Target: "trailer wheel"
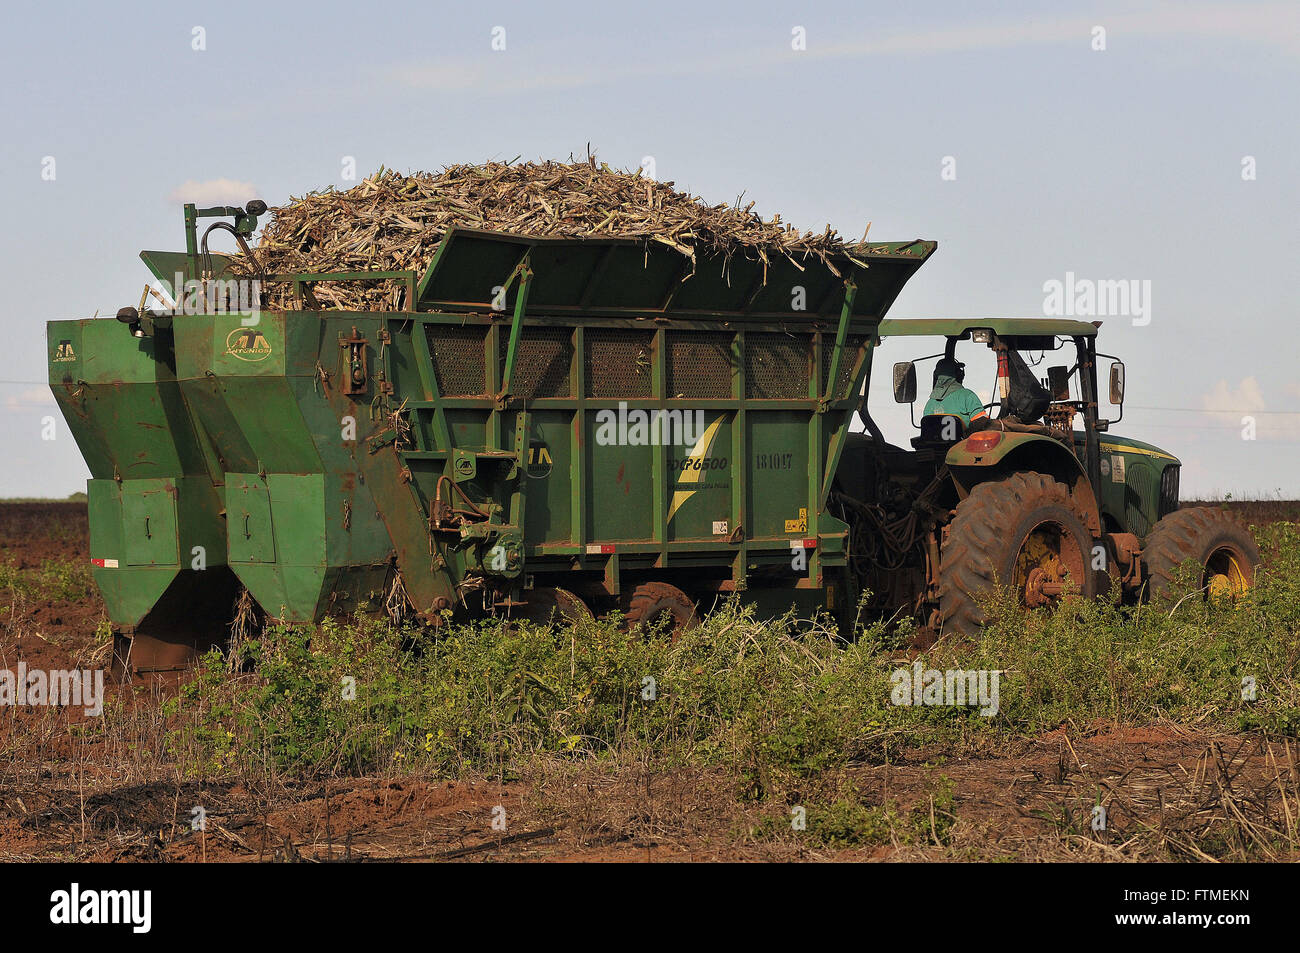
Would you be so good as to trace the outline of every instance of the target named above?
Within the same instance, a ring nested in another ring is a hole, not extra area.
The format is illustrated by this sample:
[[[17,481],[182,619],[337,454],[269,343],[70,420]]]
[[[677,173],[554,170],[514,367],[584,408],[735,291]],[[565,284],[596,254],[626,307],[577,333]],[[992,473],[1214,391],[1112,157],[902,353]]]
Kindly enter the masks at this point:
[[[1087,527],[1086,516],[1066,485],[1038,472],[1018,472],[1002,480],[977,485],[959,505],[942,547],[939,592],[943,629],[963,635],[972,635],[988,620],[978,601],[1000,584],[1015,587],[1026,609],[1054,605],[1068,585],[1089,599],[1096,593],[1097,580],[1089,568],[1094,540]]]
[[[1174,577],[1176,569],[1189,560],[1202,568],[1201,585],[1210,599],[1225,596],[1235,599],[1253,586],[1256,569],[1261,559],[1256,542],[1246,526],[1226,511],[1210,507],[1194,507],[1175,511],[1160,519],[1145,540],[1141,560],[1147,571],[1147,598],[1158,600],[1176,595]]]
[[[529,621],[541,624],[549,624],[553,621],[569,625],[576,625],[593,618],[591,611],[580,597],[569,590],[557,587],[539,587],[528,592],[527,605],[521,612],[521,616]]]
[[[628,598],[624,614],[627,628],[631,631],[642,625],[653,624],[669,619],[671,638],[675,641],[678,635],[696,626],[699,622],[695,604],[686,594],[676,587],[666,583],[648,581],[637,586]]]

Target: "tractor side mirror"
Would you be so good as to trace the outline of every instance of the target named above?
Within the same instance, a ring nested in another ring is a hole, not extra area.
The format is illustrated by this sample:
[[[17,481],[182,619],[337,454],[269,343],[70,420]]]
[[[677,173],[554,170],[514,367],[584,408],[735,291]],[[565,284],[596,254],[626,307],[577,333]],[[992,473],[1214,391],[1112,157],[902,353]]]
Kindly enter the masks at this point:
[[[1069,401],[1069,368],[1063,366],[1048,366],[1048,382],[1052,401]]]
[[[1110,403],[1114,405],[1122,405],[1124,400],[1125,384],[1125,368],[1123,363],[1115,360],[1110,367],[1109,390]]]
[[[894,400],[898,403],[912,403],[916,400],[917,380],[915,367],[912,362],[900,362],[893,365],[893,386]]]

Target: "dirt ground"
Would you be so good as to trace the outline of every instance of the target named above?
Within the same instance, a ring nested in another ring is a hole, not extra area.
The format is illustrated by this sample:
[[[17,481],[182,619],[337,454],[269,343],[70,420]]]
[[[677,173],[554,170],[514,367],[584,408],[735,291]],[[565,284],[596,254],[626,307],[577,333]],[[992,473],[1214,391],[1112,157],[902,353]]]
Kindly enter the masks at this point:
[[[37,600],[11,587],[0,595],[0,666],[11,668],[22,658],[32,668],[68,668],[90,648],[97,625],[107,617],[102,602],[90,581],[87,504],[66,502],[0,503],[0,567],[8,563],[21,574],[34,574],[53,564],[71,566],[70,572],[87,583],[85,595],[71,594],[66,598]]]
[[[644,764],[538,762],[514,779],[443,780],[411,776],[335,778],[258,790],[239,782],[202,783],[167,776],[140,782],[145,755],[131,744],[81,738],[75,730],[81,710],[0,708],[0,861],[86,860],[91,861],[599,861],[1020,859],[1125,860],[1151,856],[1153,851],[1198,860],[1204,830],[1229,818],[1229,835],[1269,843],[1268,826],[1300,776],[1298,747],[1251,736],[1211,735],[1187,726],[1073,726],[976,758],[953,758],[940,751],[899,751],[888,764],[855,766],[835,783],[869,805],[895,805],[937,828],[935,792],[947,786],[952,792],[950,835],[868,846],[827,846],[791,828],[800,804],[745,800],[721,772]],[[107,663],[103,606],[89,581],[85,503],[0,503],[0,564],[10,581],[0,594],[0,669],[101,667]],[[156,717],[159,697],[135,692],[132,710],[143,724]],[[1092,808],[1106,807],[1106,831],[1091,831]],[[13,579],[40,578],[44,599]],[[1300,858],[1276,845],[1267,849],[1279,860]],[[204,811],[206,831],[193,830],[194,810]],[[110,697],[123,690],[106,679]]]

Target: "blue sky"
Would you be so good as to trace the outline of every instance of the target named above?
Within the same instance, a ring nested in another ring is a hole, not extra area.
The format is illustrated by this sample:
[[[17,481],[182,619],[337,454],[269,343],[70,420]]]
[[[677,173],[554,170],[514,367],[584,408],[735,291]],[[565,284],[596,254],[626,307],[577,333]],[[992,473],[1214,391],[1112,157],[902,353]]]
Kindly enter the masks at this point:
[[[136,256],[141,248],[182,248],[181,201],[242,201],[250,191],[272,204],[342,179],[344,156],[354,156],[360,177],[382,164],[405,171],[494,158],[566,158],[591,146],[611,165],[633,167],[653,155],[658,177],[718,203],[744,192],[759,213],[857,238],[870,220],[872,239],[937,238],[939,250],[898,300],[893,316],[1042,315],[1045,282],[1066,278],[1151,281],[1150,323],[1106,317],[1100,347],[1127,361],[1129,397],[1122,433],[1162,445],[1184,459],[1183,494],[1300,495],[1300,383],[1295,325],[1300,250],[1297,107],[1300,90],[1300,4],[1284,3],[997,4],[983,10],[946,2],[885,9],[863,3],[445,4],[320,3],[296,10],[265,4],[28,5],[9,11],[0,46],[0,194],[8,226],[1,233],[0,437],[6,448],[0,495],[63,495],[83,488],[87,473],[71,437],[41,440],[42,418],[57,412],[45,386],[45,321],[109,313],[137,301],[148,275]],[[880,375],[871,404],[894,443],[909,435]],[[1244,415],[1255,417],[1255,440],[1241,439]],[[491,48],[495,27],[504,27],[505,50]],[[955,178],[941,176],[946,156],[955,160]],[[791,48],[800,26],[807,48]]]

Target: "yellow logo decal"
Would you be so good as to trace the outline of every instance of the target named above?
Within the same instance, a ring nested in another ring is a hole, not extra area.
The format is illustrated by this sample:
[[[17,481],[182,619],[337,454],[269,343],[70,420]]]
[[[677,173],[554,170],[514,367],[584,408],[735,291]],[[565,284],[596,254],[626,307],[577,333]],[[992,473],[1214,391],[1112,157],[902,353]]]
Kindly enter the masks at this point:
[[[76,360],[76,356],[70,339],[65,339],[60,341],[56,348],[55,355],[51,361],[55,363],[68,362],[72,362]]]
[[[226,340],[226,354],[248,362],[258,362],[266,359],[271,355],[272,349],[268,341],[259,329],[252,327],[240,327],[231,331]]]
[[[1174,456],[1164,452],[1155,450],[1151,450],[1128,445],[1119,445],[1103,442],[1099,444],[1101,450],[1116,453],[1125,453],[1145,455],[1170,460],[1177,460]]]
[[[553,460],[548,447],[543,443],[541,444],[530,444],[528,451],[528,465],[525,472],[529,478],[547,478],[553,470]]]
[[[724,418],[720,416],[705,431],[696,442],[688,457],[688,461],[695,465],[685,467],[677,485],[699,483],[706,471],[700,464],[708,455]],[[697,491],[693,489],[679,489],[674,492],[667,518],[671,520],[679,508]]]

